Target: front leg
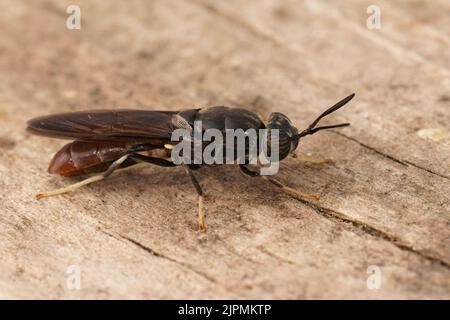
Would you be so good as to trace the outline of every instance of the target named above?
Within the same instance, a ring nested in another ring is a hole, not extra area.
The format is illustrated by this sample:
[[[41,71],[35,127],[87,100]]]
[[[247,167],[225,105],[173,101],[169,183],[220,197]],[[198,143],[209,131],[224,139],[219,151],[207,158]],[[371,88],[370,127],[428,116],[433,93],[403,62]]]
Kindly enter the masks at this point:
[[[295,159],[299,161],[307,162],[313,164],[319,164],[317,165],[324,164],[333,164],[336,162],[332,159],[320,159],[305,155],[294,153],[290,156]]]
[[[291,196],[297,196],[303,199],[307,198],[305,199],[316,201],[320,200],[320,197],[317,195],[305,193],[299,191],[285,185],[279,181],[275,179],[268,176],[261,175],[259,169],[256,171],[249,169],[247,165],[239,165],[240,168],[243,173],[251,177],[260,177],[270,182],[280,188],[281,190],[282,191]]]

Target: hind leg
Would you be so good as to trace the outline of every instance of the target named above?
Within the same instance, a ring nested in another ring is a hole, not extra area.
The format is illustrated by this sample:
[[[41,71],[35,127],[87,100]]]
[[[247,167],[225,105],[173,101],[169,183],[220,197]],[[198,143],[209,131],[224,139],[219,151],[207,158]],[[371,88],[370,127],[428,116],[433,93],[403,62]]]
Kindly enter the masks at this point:
[[[70,192],[75,190],[83,186],[102,180],[106,178],[119,168],[123,168],[131,166],[136,164],[140,162],[146,162],[160,166],[168,167],[176,165],[167,160],[145,156],[137,153],[130,153],[123,156],[112,163],[108,169],[100,174],[93,176],[81,181],[65,187],[47,192],[43,192],[36,195],[36,198],[39,200],[48,197],[62,194]]]
[[[123,164],[126,159],[131,155],[127,154],[118,159],[112,163],[108,169],[104,172],[98,175],[96,175],[76,183],[67,186],[62,188],[50,191],[37,194],[36,197],[39,200],[48,197],[62,194],[70,192],[75,190],[81,187],[104,179],[110,175]]]

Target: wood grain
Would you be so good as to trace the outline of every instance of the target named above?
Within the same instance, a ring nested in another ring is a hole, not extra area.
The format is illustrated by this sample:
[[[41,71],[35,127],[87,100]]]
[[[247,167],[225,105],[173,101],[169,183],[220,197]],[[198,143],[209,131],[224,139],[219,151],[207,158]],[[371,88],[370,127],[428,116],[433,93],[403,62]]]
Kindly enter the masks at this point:
[[[450,98],[449,33],[450,5],[445,1],[378,1],[382,14],[381,30],[366,29],[368,1],[205,1],[77,1],[82,11],[82,29],[74,32],[65,28],[67,1],[2,2],[0,0],[0,24],[5,27],[0,38],[0,226],[0,298],[143,298],[147,299],[174,298],[342,298],[395,299],[450,298]],[[301,141],[298,152],[336,160],[334,165],[314,165],[289,159],[282,163],[278,179],[293,188],[322,196],[317,204],[288,196],[263,180],[245,177],[233,166],[205,168],[196,174],[206,192],[207,233],[204,237],[196,231],[196,194],[182,168],[135,167],[71,194],[36,202],[33,194],[68,184],[70,180],[46,174],[49,159],[66,142],[33,136],[24,132],[25,122],[32,117],[57,112],[105,108],[175,109],[219,105],[244,106],[267,117],[272,110],[285,113],[302,129],[322,110],[353,91],[357,98],[328,121],[351,121],[352,127],[314,135]],[[382,276],[381,289],[369,290],[366,284],[370,265],[379,266]],[[73,264],[81,268],[81,290],[69,290],[67,268]],[[426,129],[438,129],[446,134],[438,141],[419,133]]]

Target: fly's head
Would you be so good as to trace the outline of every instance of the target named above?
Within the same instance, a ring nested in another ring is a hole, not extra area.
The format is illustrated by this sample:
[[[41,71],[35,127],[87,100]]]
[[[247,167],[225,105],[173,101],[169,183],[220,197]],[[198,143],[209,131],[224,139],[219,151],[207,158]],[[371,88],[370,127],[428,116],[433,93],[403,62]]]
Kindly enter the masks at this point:
[[[295,151],[298,146],[300,138],[301,138],[307,135],[311,135],[321,130],[348,126],[350,123],[345,123],[333,125],[328,125],[317,127],[317,125],[322,118],[336,111],[345,105],[353,98],[355,94],[351,94],[334,105],[329,108],[318,117],[304,130],[300,132],[297,129],[292,123],[288,117],[281,113],[276,112],[271,114],[268,122],[266,126],[269,130],[278,129],[279,137],[279,160],[283,159]]]
[[[279,151],[279,160],[286,158],[291,152],[295,151],[298,145],[299,140],[298,131],[296,127],[292,123],[288,117],[283,114],[278,112],[275,112],[270,115],[269,120],[266,126],[269,131],[276,129],[278,130],[278,134],[279,144],[278,143]]]

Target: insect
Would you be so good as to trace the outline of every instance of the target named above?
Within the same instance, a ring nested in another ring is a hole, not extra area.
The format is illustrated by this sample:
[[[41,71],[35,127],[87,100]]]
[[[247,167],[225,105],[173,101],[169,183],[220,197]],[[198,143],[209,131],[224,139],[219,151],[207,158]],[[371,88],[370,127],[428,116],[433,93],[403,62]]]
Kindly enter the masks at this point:
[[[212,128],[224,131],[231,129],[279,129],[279,160],[282,160],[297,149],[299,141],[302,137],[313,134],[321,130],[348,126],[348,123],[316,127],[320,120],[347,104],[355,95],[351,94],[328,109],[319,116],[304,130],[299,132],[285,115],[277,112],[272,113],[266,123],[256,114],[245,109],[225,107],[212,107],[179,111],[108,110],[78,112],[57,114],[35,118],[28,122],[27,130],[34,134],[57,138],[67,138],[73,140],[56,153],[51,161],[48,169],[49,173],[70,177],[86,175],[93,175],[86,179],[60,189],[37,194],[38,199],[70,192],[88,184],[104,179],[118,169],[132,166],[143,162],[164,167],[173,167],[177,166],[172,160],[171,153],[176,143],[171,140],[172,131],[181,128],[192,128],[195,121],[201,121],[203,130]],[[202,166],[194,164],[182,164],[198,194],[198,222],[199,230],[205,230],[203,206],[203,190],[193,172]],[[261,176],[260,167],[254,169],[246,163],[238,165],[243,173],[252,177]],[[285,191],[295,192],[301,196],[309,195],[294,190],[271,178],[265,178]]]

